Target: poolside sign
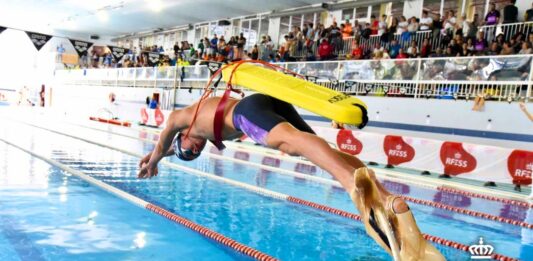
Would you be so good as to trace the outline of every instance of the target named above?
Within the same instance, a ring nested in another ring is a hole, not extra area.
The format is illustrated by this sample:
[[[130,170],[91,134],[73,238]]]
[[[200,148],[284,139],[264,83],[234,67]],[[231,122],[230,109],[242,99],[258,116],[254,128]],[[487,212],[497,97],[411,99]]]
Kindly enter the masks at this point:
[[[340,151],[353,155],[357,155],[362,152],[363,146],[362,142],[355,138],[351,130],[345,129],[343,129],[338,132],[336,141],[338,147]]]
[[[403,163],[410,162],[415,156],[415,150],[412,146],[405,142],[401,136],[388,135],[384,137],[384,143],[383,148],[385,153],[387,157],[387,163],[393,165],[399,165]]]
[[[471,245],[468,249],[471,255],[471,259],[492,259],[492,254],[494,250],[494,247],[490,245],[486,244],[484,244],[483,237],[479,237],[479,244],[475,245]]]
[[[444,173],[451,175],[458,175],[471,172],[475,170],[477,165],[477,162],[474,156],[472,155],[464,149],[462,143],[452,142],[444,142],[441,147],[440,152],[440,158],[442,163],[444,167]]]
[[[529,151],[521,150],[514,150],[509,156],[507,161],[507,165],[508,171],[512,178],[514,184],[524,185],[528,185],[532,184],[533,162],[533,152]]]

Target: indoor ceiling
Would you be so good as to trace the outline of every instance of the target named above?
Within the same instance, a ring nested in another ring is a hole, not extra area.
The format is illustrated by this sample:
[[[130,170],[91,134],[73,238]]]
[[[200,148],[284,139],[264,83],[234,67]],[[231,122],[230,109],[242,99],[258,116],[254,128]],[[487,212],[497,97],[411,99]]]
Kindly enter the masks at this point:
[[[67,35],[74,34],[95,34],[107,36],[113,36],[190,24],[201,22],[255,14],[275,10],[281,10],[325,2],[320,0],[0,0],[0,26],[4,26],[46,33],[59,33]]]

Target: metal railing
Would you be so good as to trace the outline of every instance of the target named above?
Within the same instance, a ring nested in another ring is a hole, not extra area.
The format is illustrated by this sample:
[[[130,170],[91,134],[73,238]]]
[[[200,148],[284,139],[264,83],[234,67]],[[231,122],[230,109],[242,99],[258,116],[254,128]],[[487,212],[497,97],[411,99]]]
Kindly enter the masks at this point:
[[[278,64],[301,75],[305,75],[307,79],[329,88],[349,94],[400,97],[451,99],[472,99],[477,96],[481,96],[500,101],[528,101],[532,98],[533,74],[533,55],[515,55],[509,56],[458,57],[394,60],[361,60],[283,63]],[[135,87],[172,88],[202,88],[206,83],[210,75],[208,66],[130,68],[110,69],[61,70],[55,71],[55,79],[57,84],[93,85]]]
[[[351,54],[357,41],[365,52],[370,51],[378,45],[384,48],[389,48],[391,44],[392,40],[396,40],[402,48],[407,48],[411,45],[412,41],[416,41],[418,49],[421,50],[424,39],[428,39],[433,53],[438,48],[443,48],[444,40],[444,36],[438,31],[429,31],[406,32],[401,34],[396,33],[391,36],[386,35],[385,39],[378,35],[372,35],[366,38],[361,36],[357,37],[353,37],[343,38],[340,43],[332,43],[334,46],[334,54],[341,58]],[[521,22],[523,23],[501,24],[479,27],[479,31],[483,32],[484,37],[489,43],[496,39],[496,35],[504,34],[504,40],[508,41],[518,33],[522,33],[524,36],[523,40],[527,40],[533,29],[533,22]],[[299,48],[294,48],[290,53],[291,56],[297,58],[305,57],[309,48],[305,47]],[[317,55],[316,43],[314,42],[312,52]]]

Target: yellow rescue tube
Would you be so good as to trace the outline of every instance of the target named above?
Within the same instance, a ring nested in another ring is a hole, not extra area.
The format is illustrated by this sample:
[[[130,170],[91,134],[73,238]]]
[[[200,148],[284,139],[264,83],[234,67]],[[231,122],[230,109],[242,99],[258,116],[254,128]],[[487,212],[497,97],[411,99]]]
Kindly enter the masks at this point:
[[[239,66],[233,76],[231,85],[236,86],[241,86],[270,96],[297,106],[337,122],[347,124],[355,125],[361,128],[365,126],[368,120],[366,105],[360,100],[354,97],[330,89],[299,78],[293,77],[277,71],[248,63],[244,63]],[[223,70],[223,78],[227,83],[235,65],[226,66]]]

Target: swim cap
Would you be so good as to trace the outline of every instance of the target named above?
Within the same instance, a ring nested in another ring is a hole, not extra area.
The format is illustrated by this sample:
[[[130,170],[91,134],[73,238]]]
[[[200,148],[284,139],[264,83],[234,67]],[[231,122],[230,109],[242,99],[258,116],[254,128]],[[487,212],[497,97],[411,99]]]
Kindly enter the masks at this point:
[[[181,141],[182,133],[179,133],[175,139],[173,144],[174,148],[175,154],[180,160],[187,161],[191,161],[195,159],[200,156],[201,152],[197,153],[196,153],[191,149],[189,149],[183,150],[181,146]]]

